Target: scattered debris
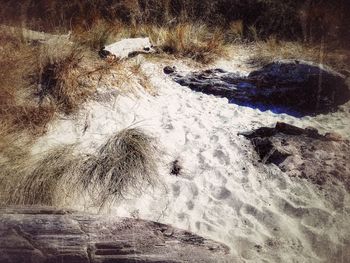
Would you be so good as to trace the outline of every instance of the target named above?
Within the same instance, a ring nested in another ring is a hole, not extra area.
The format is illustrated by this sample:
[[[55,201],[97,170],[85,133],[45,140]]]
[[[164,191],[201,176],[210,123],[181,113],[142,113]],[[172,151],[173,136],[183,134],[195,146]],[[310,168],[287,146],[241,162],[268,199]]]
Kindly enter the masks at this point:
[[[171,174],[172,175],[179,176],[182,169],[181,165],[179,164],[179,160],[174,160],[176,161],[172,162]]]

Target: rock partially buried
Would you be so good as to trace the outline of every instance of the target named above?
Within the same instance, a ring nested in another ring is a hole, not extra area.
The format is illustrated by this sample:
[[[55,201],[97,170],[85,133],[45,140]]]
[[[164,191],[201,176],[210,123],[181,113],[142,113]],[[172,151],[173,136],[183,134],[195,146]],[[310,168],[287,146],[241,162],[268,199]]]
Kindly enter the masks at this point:
[[[191,73],[184,75],[178,72],[169,70],[170,67],[165,68],[164,72],[172,77],[179,84],[204,93],[228,98],[233,103],[246,106],[260,107],[266,109],[273,109],[276,107],[282,107],[286,113],[290,112],[296,112],[302,115],[311,115],[328,112],[334,110],[339,106],[350,100],[350,91],[345,76],[321,65],[316,65],[309,62],[290,60],[284,60],[271,63],[258,70],[252,72],[247,76],[242,76],[236,73],[232,73],[219,69],[208,70],[204,71]]]
[[[322,136],[315,128],[307,128],[303,129],[289,124],[278,122],[275,127],[263,127],[250,132],[239,133],[249,139],[260,158],[260,162],[267,164],[273,163],[290,176],[304,178],[318,185],[323,185],[328,182],[335,184],[343,184],[348,191],[350,191],[350,142],[341,138],[341,136],[333,133],[328,133]]]
[[[16,207],[12,208],[0,208],[0,263],[6,263],[71,263],[136,262],[233,262],[228,252],[228,248],[223,245],[188,232],[158,223],[127,218],[108,217],[100,215],[92,215],[50,208],[36,207]]]

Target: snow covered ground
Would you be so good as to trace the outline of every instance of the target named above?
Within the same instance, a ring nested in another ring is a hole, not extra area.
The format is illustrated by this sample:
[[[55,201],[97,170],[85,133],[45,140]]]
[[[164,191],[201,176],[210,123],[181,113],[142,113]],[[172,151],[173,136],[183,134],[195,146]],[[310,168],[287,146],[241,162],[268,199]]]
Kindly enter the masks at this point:
[[[155,87],[157,95],[153,96],[140,89],[136,95],[118,95],[114,90],[105,90],[103,95],[87,103],[78,116],[61,119],[53,123],[48,133],[38,141],[34,151],[39,152],[58,145],[76,143],[80,152],[93,152],[114,133],[128,127],[140,127],[158,139],[162,152],[160,159],[159,183],[153,188],[137,196],[133,195],[107,208],[103,212],[118,216],[130,216],[157,221],[185,229],[227,244],[238,262],[349,262],[350,254],[350,195],[341,187],[320,189],[305,180],[287,177],[277,167],[254,164],[255,155],[249,141],[236,133],[254,129],[262,126],[273,125],[279,120],[302,127],[313,126],[323,132],[330,131],[337,132],[348,138],[350,129],[349,114],[350,104],[346,105],[336,113],[314,117],[297,118],[283,114],[275,114],[269,111],[263,112],[256,109],[229,104],[227,99],[196,93],[175,83],[162,72],[167,62],[146,61],[142,63],[142,71],[149,76],[151,84]],[[247,73],[247,69],[235,67],[240,63],[222,61],[217,64],[227,70]],[[71,208],[95,210],[83,199],[70,203]],[[170,175],[171,165],[177,159],[182,168],[178,176]],[[180,61],[172,61],[181,70],[192,70]]]

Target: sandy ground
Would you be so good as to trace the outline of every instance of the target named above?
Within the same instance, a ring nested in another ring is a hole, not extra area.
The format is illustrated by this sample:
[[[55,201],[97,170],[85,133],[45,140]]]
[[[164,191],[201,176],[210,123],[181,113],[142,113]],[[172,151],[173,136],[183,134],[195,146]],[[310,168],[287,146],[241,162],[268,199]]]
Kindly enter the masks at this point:
[[[350,137],[349,104],[344,106],[336,113],[299,119],[285,114],[275,114],[269,111],[265,112],[228,103],[227,99],[213,97],[192,91],[175,83],[161,71],[168,62],[145,61],[141,64],[143,72],[149,76],[151,83],[156,89],[157,95],[153,96],[141,90],[135,95],[119,95],[114,91],[101,88],[101,95],[93,101],[88,102],[78,116],[68,118],[62,118],[53,124],[47,135],[40,139],[34,150],[36,153],[58,145],[76,143],[78,151],[86,153],[94,151],[114,133],[128,127],[140,127],[158,139],[162,152],[160,160],[159,182],[156,187],[138,195],[134,195],[107,208],[103,212],[119,216],[137,217],[173,225],[222,242],[229,246],[237,262],[350,262],[350,196],[343,187],[327,186],[321,190],[304,179],[286,177],[276,166],[255,166],[252,161],[256,157],[252,147],[247,140],[236,133],[274,124],[279,120],[302,127],[313,126],[322,132],[335,131],[346,137]],[[230,61],[218,61],[217,67],[246,74],[249,69],[244,67],[238,67],[240,60]],[[85,199],[69,203],[72,208],[94,210]],[[179,176],[170,175],[171,163],[177,160],[181,168]],[[191,69],[180,61],[172,61],[173,65],[184,71]]]

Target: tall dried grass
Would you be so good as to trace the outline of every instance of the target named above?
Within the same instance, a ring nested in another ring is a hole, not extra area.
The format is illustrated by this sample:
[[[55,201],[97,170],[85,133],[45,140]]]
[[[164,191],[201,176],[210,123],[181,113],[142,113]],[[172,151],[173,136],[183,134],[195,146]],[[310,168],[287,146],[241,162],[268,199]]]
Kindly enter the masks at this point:
[[[297,39],[303,39],[304,28],[309,28],[308,23],[314,31],[320,31],[322,36],[331,35],[333,25],[340,29],[333,38],[340,38],[345,45],[350,36],[348,31],[349,19],[346,12],[349,8],[349,1],[339,1],[335,4],[328,0],[312,0],[308,1],[300,0],[248,0],[244,1],[240,0],[145,0],[96,0],[92,1],[86,0],[22,0],[20,9],[16,1],[4,0],[0,3],[0,21],[18,25],[26,24],[36,30],[41,31],[71,30],[78,26],[88,30],[98,19],[114,23],[118,21],[128,26],[133,25],[158,25],[167,26],[184,23],[199,23],[211,26],[219,26],[226,29],[232,21],[242,20],[243,24],[243,35],[249,38],[249,27],[255,27],[260,38],[266,38],[275,35],[286,40]],[[320,37],[315,34],[315,42],[319,41]]]
[[[350,72],[350,50],[342,49],[335,49],[331,46],[329,46],[325,43],[313,44],[312,45],[300,42],[296,42],[282,41],[272,37],[265,41],[258,41],[252,44],[251,45],[251,53],[248,57],[248,62],[255,66],[262,66],[275,60],[286,59],[306,60],[327,65],[341,72]]]
[[[54,117],[54,111],[52,105],[48,105],[41,107],[35,104],[31,95],[35,92],[36,87],[32,82],[32,77],[38,68],[37,59],[37,51],[35,47],[23,40],[21,35],[17,34],[11,34],[5,30],[1,30],[1,37],[0,39],[2,52],[0,52],[0,115],[3,122],[15,129],[27,129],[36,132],[44,127],[48,121]]]
[[[101,207],[109,201],[115,201],[130,193],[139,193],[148,186],[154,184],[157,171],[157,149],[154,139],[138,129],[126,129],[116,134],[103,145],[96,154],[87,156],[74,153],[74,146],[65,146],[57,148],[39,156],[32,156],[29,152],[30,144],[25,147],[17,148],[16,144],[12,146],[12,153],[8,147],[6,153],[0,153],[0,204],[13,205],[49,205],[57,206],[75,197],[85,195],[93,202],[94,207]]]
[[[107,73],[109,65],[98,58],[96,54],[83,47],[72,42],[69,38],[41,33],[36,34],[31,31],[6,27],[0,27],[0,42],[1,46],[0,59],[0,114],[2,121],[13,127],[13,130],[20,129],[25,129],[36,134],[44,132],[47,125],[58,113],[69,114],[75,112],[86,99],[94,93],[97,83],[101,76]]]
[[[109,200],[122,197],[131,191],[135,192],[139,192],[147,186],[153,184],[155,176],[157,173],[157,151],[154,143],[154,139],[146,134],[142,130],[132,128],[121,131],[108,140],[106,144],[102,146],[97,154],[90,156],[87,160],[82,163],[82,174],[80,177],[84,190],[88,191],[98,205],[103,205]]]
[[[86,26],[76,26],[73,30],[72,35],[75,42],[83,46],[86,46],[94,51],[99,50],[114,40],[116,40],[120,31],[122,31],[123,25],[117,21],[112,23],[104,20],[99,19],[95,21],[92,25]]]
[[[218,30],[214,30],[210,31],[207,27],[203,25],[185,24],[178,24],[174,28],[170,28],[163,33],[158,36],[158,41],[161,40],[160,48],[165,52],[177,56],[187,57],[192,59],[198,62],[205,63],[210,63],[216,58],[225,54],[225,51],[223,43],[223,34]]]
[[[124,36],[130,37],[141,36],[147,36],[160,52],[180,58],[189,58],[197,62],[205,64],[213,62],[217,58],[226,55],[226,49],[224,41],[224,33],[218,28],[210,28],[203,24],[181,23],[174,26],[165,26],[145,25],[137,27],[133,27],[124,32]]]
[[[87,97],[92,94],[94,90],[90,87],[80,80],[80,75],[84,73],[84,68],[82,68],[81,63],[83,56],[81,49],[72,49],[67,55],[55,59],[51,59],[45,62],[44,63],[39,75],[37,76],[39,84],[39,88],[36,94],[39,97],[40,105],[44,99],[48,99],[56,105],[57,109],[67,114],[71,113],[76,110]]]
[[[2,188],[7,190],[6,204],[33,205],[57,205],[63,202],[63,199],[73,191],[74,180],[75,180],[76,165],[79,160],[72,154],[72,147],[68,146],[52,150],[37,160],[34,159],[29,161],[23,160],[22,169],[12,174],[11,179],[7,178],[10,182],[10,188],[8,185]]]

